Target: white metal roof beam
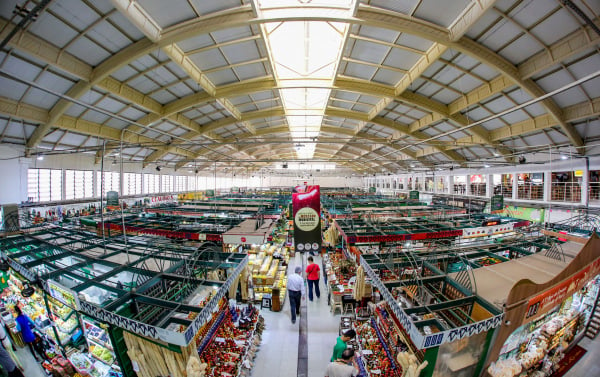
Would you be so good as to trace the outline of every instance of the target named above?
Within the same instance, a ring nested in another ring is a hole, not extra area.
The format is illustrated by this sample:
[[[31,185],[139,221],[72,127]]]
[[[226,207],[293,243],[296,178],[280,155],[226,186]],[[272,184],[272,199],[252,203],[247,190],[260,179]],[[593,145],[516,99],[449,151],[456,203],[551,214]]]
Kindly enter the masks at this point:
[[[360,5],[355,19],[345,20],[334,17],[331,20],[350,22],[377,26],[410,33],[444,44],[475,57],[498,69],[535,96],[539,91],[533,83],[525,82],[519,77],[517,69],[499,56],[480,45],[463,37],[456,42],[451,41],[448,30],[428,23],[366,6]],[[275,20],[256,19],[251,7],[242,7],[210,18],[203,18],[170,28],[163,33],[160,42],[155,44],[148,39],[144,39],[131,45],[107,60],[94,69],[90,83],[79,84],[78,89],[70,93],[77,98],[87,91],[93,84],[133,60],[149,52],[158,47],[214,30],[248,24],[266,22]],[[543,103],[557,119],[575,146],[582,145],[581,139],[574,130],[560,119],[560,110],[552,105],[550,100]],[[52,125],[48,124],[38,127],[27,144],[31,147],[37,144]],[[61,115],[69,106],[59,102],[52,112],[54,118]],[[315,14],[312,18],[321,20],[329,19],[325,16]]]

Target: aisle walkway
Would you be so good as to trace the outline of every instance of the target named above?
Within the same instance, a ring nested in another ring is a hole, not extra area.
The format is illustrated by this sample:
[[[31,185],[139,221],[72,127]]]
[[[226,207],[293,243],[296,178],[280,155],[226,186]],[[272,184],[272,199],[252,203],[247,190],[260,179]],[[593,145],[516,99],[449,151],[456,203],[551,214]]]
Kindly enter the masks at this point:
[[[252,374],[253,377],[275,376],[282,377],[316,377],[323,376],[331,355],[338,333],[340,314],[332,315],[327,304],[327,293],[325,284],[321,278],[320,282],[321,298],[310,302],[307,297],[302,303],[304,307],[299,321],[295,325],[291,323],[289,302],[287,296],[281,312],[273,312],[264,308],[261,313],[265,319],[266,328],[263,334],[262,343],[256,358]],[[298,368],[298,355],[299,343],[304,342],[308,350],[308,363],[307,374]],[[299,253],[290,260],[288,271],[293,273],[295,266],[302,266],[302,258]],[[307,336],[305,340],[298,336],[302,325],[304,312],[306,314]],[[321,257],[315,256],[315,262],[321,267]]]
[[[47,377],[47,375],[44,371],[40,363],[36,362],[28,347],[21,348],[17,348],[16,354],[25,369],[23,373],[26,377]]]
[[[580,346],[587,350],[586,354],[563,376],[565,377],[569,377],[600,376],[600,336],[597,336],[594,340],[584,337],[579,343]]]

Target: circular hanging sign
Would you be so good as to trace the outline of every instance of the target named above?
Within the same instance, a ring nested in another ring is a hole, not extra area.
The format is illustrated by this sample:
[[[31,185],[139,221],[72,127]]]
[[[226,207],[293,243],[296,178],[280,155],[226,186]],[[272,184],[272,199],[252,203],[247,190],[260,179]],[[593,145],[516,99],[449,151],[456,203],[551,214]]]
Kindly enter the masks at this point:
[[[315,229],[319,225],[320,219],[318,213],[313,209],[309,207],[305,207],[298,210],[295,216],[294,221],[297,227],[301,230],[307,232]]]

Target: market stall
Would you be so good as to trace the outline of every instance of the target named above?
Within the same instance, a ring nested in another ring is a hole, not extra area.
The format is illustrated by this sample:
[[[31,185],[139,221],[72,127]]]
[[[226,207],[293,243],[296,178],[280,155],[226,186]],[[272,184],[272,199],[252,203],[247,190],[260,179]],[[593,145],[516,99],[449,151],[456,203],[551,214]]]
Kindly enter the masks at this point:
[[[387,320],[388,324],[378,331],[382,334],[380,342],[382,349],[390,349],[388,359],[395,358],[397,368],[409,368],[414,372],[421,369],[420,376],[465,376],[478,375],[481,368],[495,328],[499,326],[502,318],[501,311],[476,294],[476,286],[471,284],[470,269],[465,268],[454,278],[438,267],[446,265],[444,259],[450,251],[437,255],[420,255],[406,251],[402,253],[394,253],[382,255],[362,255],[360,261],[367,277],[370,278],[385,303],[378,305],[376,313],[380,318],[375,320],[378,327]],[[389,364],[392,369],[394,364],[390,360]]]
[[[158,344],[159,354],[167,360],[179,360],[179,363],[168,363],[166,373],[174,377],[183,377],[189,358],[197,358],[198,353],[193,351],[203,339],[202,331],[213,317],[227,307],[227,293],[239,274],[246,268],[248,257],[242,254],[226,253],[216,246],[207,244],[199,248],[188,248],[133,236],[126,245],[117,239],[112,239],[110,244],[100,245],[97,240],[81,233],[59,228],[50,228],[31,236],[0,240],[11,267],[32,281],[39,278],[54,314],[54,320],[65,328],[73,322],[83,328],[83,337],[87,341],[82,351],[61,350],[68,364],[82,374],[98,377],[113,376],[134,376],[133,365],[153,372],[150,360],[130,350],[135,349],[127,345],[127,339]],[[213,279],[213,271],[223,271],[222,279]],[[251,354],[244,358],[239,358],[238,363],[251,362]],[[258,317],[250,312],[251,321],[258,322]],[[25,250],[26,245],[39,245]]]
[[[494,274],[502,279],[498,285],[483,288],[486,295],[492,297],[492,291],[497,303],[505,306],[505,319],[488,357],[487,373],[492,376],[549,376],[568,350],[575,346],[584,334],[591,318],[595,313],[595,304],[598,298],[598,285],[600,278],[600,239],[594,233],[576,255],[549,252],[544,255],[537,254],[507,263],[501,271],[496,266],[486,267],[492,269]],[[492,280],[488,273],[487,280]]]

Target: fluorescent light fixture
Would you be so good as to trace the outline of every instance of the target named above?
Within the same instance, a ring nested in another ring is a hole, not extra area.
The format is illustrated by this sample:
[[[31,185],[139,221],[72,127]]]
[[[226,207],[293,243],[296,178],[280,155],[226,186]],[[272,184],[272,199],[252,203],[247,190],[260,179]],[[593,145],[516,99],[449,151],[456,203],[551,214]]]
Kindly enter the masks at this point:
[[[41,161],[44,160],[44,156],[42,155],[38,155],[37,158],[37,160]]]
[[[567,160],[568,158],[568,156],[562,155],[561,156],[562,161],[563,160]]]
[[[486,165],[488,164],[484,165],[484,168],[489,168],[490,166],[491,165]]]

